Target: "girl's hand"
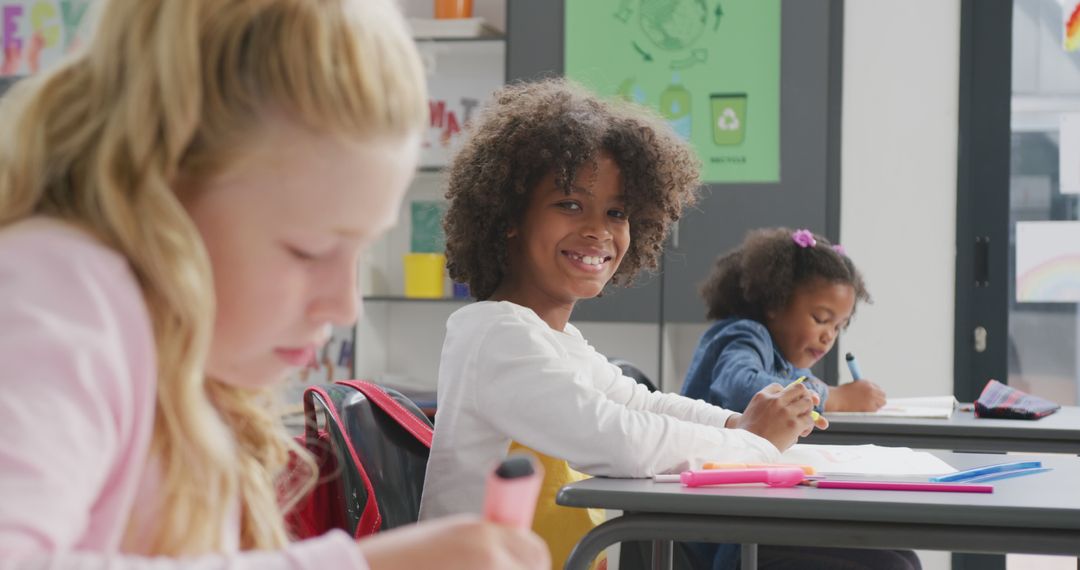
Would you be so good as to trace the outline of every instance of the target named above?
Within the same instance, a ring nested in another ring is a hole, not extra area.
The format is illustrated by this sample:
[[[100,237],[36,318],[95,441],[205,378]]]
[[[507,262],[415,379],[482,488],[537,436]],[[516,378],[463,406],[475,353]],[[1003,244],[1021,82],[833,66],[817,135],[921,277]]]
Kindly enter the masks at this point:
[[[811,414],[819,398],[816,394],[801,384],[793,383],[784,388],[777,384],[771,384],[755,394],[738,422],[738,427],[746,430],[768,440],[782,452],[795,443],[800,435],[809,433],[815,427]]]
[[[825,407],[826,411],[860,411],[871,412],[876,411],[886,404],[886,394],[878,385],[869,380],[858,380],[836,387],[830,387],[829,394]]]
[[[810,435],[814,428],[825,430],[829,427],[829,423],[826,417],[819,414],[818,418],[813,421],[813,426],[800,434],[801,437],[806,437]],[[820,399],[815,392],[814,394],[815,398],[815,408],[818,404]]]
[[[413,570],[417,568],[439,568],[443,570],[549,570],[551,565],[549,552],[545,543],[534,533],[485,522],[475,516],[454,516],[421,523],[388,531],[363,539],[357,543],[371,570]]]

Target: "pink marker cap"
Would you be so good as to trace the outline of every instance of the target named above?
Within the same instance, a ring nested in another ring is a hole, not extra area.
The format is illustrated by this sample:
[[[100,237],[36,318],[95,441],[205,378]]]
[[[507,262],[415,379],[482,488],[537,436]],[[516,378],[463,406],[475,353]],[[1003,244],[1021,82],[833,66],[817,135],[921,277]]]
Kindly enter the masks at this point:
[[[513,527],[527,529],[531,528],[543,476],[543,468],[531,454],[517,453],[507,457],[489,474],[486,485],[486,492],[483,507],[483,515],[489,521]]]

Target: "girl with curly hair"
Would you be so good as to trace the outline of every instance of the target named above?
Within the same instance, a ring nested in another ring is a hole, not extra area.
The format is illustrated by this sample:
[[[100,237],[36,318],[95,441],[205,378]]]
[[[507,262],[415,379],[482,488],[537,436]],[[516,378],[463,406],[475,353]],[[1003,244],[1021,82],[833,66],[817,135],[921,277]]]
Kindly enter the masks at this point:
[[[547,473],[534,528],[547,540],[558,568],[575,542],[597,522],[583,511],[555,508],[554,494],[562,484],[580,477],[572,468],[593,475],[644,477],[687,469],[707,461],[770,462],[813,427],[814,393],[801,386],[765,389],[741,415],[674,394],[651,393],[602,357],[569,322],[576,301],[597,297],[610,282],[627,285],[640,270],[655,268],[665,234],[699,186],[698,165],[690,149],[665,125],[640,108],[602,100],[560,79],[503,88],[477,123],[450,170],[446,223],[448,270],[454,279],[468,283],[478,302],[457,311],[449,318],[438,378],[438,414],[421,509],[422,519],[480,510],[486,471],[516,443],[542,454]]]
[[[83,50],[49,72],[26,79],[0,100],[0,410],[4,425],[0,456],[0,559],[4,568],[212,570],[471,568],[536,570],[547,566],[546,548],[537,536],[466,517],[395,530],[357,542],[342,531],[293,542],[283,516],[316,482],[314,459],[287,435],[277,413],[275,384],[307,361],[328,338],[331,325],[349,325],[358,317],[357,258],[394,220],[418,160],[419,137],[427,116],[423,68],[403,18],[391,0],[112,0],[102,3],[98,29]],[[287,473],[291,453],[307,468]]]
[[[708,307],[707,317],[717,321],[702,337],[684,382],[683,394],[732,410],[744,410],[756,392],[774,382],[787,383],[803,376],[809,377],[806,384],[820,396],[819,411],[874,411],[885,404],[885,394],[877,384],[865,379],[833,388],[812,376],[808,370],[831,349],[839,333],[847,327],[859,302],[869,302],[870,297],[859,272],[841,247],[832,245],[823,237],[804,229],[775,228],[752,231],[741,246],[718,258],[713,270],[700,289]]]
[[[877,384],[865,379],[834,388],[811,376],[809,369],[831,349],[839,333],[847,327],[858,303],[870,301],[862,276],[841,247],[805,229],[772,228],[750,232],[742,245],[720,257],[700,290],[708,307],[707,317],[718,321],[705,332],[692,359],[682,391],[683,395],[733,410],[747,409],[757,392],[769,385],[789,384],[803,375],[809,379],[801,383],[816,393],[819,411],[873,411],[885,404],[885,394]],[[920,567],[915,553],[904,551],[762,546],[758,553],[762,568],[867,568],[907,570]],[[713,560],[712,569],[736,568],[738,545],[696,544],[691,548],[699,557]]]

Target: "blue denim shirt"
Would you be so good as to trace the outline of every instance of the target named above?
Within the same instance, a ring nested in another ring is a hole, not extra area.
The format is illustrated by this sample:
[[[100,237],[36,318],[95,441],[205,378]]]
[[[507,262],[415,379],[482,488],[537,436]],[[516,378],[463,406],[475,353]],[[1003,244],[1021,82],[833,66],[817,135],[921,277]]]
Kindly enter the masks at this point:
[[[682,395],[708,402],[726,409],[743,412],[754,395],[772,382],[785,386],[802,375],[810,379],[805,386],[819,394],[821,400],[817,410],[822,412],[828,393],[827,384],[813,377],[809,370],[796,368],[786,360],[774,344],[767,328],[755,320],[730,318],[717,322],[704,333],[695,352],[682,389]]]
[[[811,379],[804,382],[806,387],[818,393],[821,398],[818,410],[822,412],[828,392],[827,384],[812,377],[809,370],[796,368],[786,360],[775,345],[767,328],[755,320],[730,318],[717,322],[704,333],[695,352],[682,389],[682,395],[703,400],[730,410],[743,412],[754,395],[772,382],[785,386],[802,375]],[[702,560],[712,560],[712,570],[726,570],[738,567],[739,545],[731,544],[688,543],[690,550]]]

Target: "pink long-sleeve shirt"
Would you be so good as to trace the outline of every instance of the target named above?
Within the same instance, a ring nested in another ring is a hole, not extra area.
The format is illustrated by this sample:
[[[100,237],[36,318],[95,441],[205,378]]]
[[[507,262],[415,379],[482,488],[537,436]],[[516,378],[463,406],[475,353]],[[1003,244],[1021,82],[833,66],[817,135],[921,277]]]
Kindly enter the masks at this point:
[[[147,557],[138,545],[125,549],[121,542],[130,516],[152,525],[159,475],[146,465],[153,424],[156,377],[155,347],[149,315],[134,276],[124,258],[83,232],[57,221],[36,217],[0,229],[0,569],[201,569],[259,570],[368,568],[350,536],[340,531],[293,544],[280,551],[238,552],[239,520],[234,516],[226,524],[225,553],[180,560]]]

